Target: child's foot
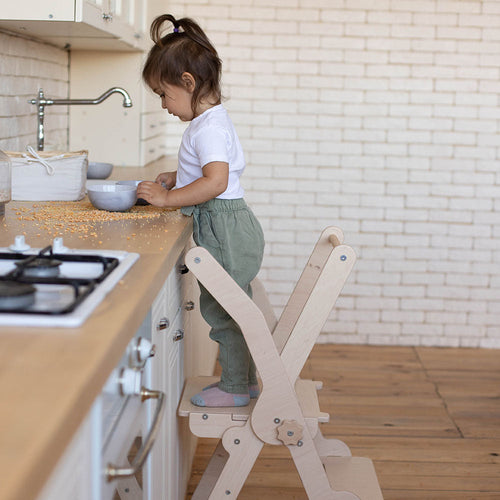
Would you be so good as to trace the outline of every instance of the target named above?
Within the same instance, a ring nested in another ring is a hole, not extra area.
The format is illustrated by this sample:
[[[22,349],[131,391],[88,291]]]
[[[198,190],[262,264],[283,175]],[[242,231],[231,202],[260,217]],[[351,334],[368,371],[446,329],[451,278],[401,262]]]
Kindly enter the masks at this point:
[[[216,385],[215,387],[207,388],[202,391],[191,398],[191,401],[194,405],[202,407],[234,407],[245,406],[249,404],[250,400],[249,394],[233,394],[220,390]]]
[[[249,385],[248,387],[249,393],[249,397],[252,399],[258,398],[258,397],[260,393],[260,388],[258,384],[253,384],[255,385]],[[207,391],[206,390],[214,387],[218,387],[219,382],[215,382],[203,388],[203,391]]]

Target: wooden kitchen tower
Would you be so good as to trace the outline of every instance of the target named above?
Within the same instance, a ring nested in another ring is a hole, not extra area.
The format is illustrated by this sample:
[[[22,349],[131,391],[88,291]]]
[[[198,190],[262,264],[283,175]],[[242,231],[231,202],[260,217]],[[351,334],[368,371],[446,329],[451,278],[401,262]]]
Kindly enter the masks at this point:
[[[354,250],[343,243],[342,230],[330,226],[323,231],[292,294],[279,321],[275,319],[270,307],[258,306],[258,296],[251,300],[206,250],[200,247],[192,248],[186,255],[186,265],[240,326],[256,365],[262,382],[262,393],[246,407],[228,408],[197,407],[191,404],[190,398],[216,379],[212,377],[199,377],[187,380],[178,415],[188,417],[191,432],[200,437],[221,438],[219,443],[192,498],[196,500],[236,499],[264,444],[287,446],[308,496],[312,500],[383,500],[371,459],[352,456],[346,444],[336,439],[325,439],[319,428],[319,423],[329,421],[329,415],[320,411],[316,390],[321,388],[321,382],[300,379],[299,375],[334,304],[355,262]]]

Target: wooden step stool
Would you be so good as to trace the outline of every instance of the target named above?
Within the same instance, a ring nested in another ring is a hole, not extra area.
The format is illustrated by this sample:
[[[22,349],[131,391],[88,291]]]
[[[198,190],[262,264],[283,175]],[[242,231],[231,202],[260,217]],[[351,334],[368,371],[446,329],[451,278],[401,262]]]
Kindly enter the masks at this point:
[[[179,415],[188,417],[191,431],[198,437],[221,438],[219,443],[192,498],[196,500],[207,499],[213,500],[236,499],[264,444],[286,446],[289,450],[309,499],[320,500],[383,500],[372,462],[366,458],[351,457],[350,449],[341,440],[324,438],[319,428],[319,423],[329,421],[329,415],[320,411],[317,395],[321,383],[300,379],[299,375],[336,300],[355,262],[355,255],[353,249],[343,244],[342,230],[329,226],[323,231],[291,296],[278,322],[250,299],[208,252],[200,247],[194,247],[186,255],[185,264],[240,326],[261,378],[261,395],[245,407],[227,407],[223,408],[197,407],[190,402],[191,397],[217,379],[213,377],[199,377],[187,380],[179,408]]]

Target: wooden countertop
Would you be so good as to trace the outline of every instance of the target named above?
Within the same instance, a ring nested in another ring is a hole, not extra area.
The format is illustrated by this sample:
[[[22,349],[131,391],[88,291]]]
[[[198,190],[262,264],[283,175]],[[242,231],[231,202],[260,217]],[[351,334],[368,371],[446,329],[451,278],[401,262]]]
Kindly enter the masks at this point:
[[[131,337],[140,325],[163,282],[192,233],[191,219],[182,215],[177,211],[169,211],[154,219],[93,223],[92,235],[82,240],[81,235],[61,226],[60,231],[66,246],[74,248],[98,248],[139,252],[140,258],[81,327],[66,329],[62,328],[0,327],[0,500],[29,500],[35,498],[85,416],[113,368],[119,360]],[[6,207],[5,217],[0,217],[0,246],[9,246],[17,234],[25,234],[27,243],[34,247],[42,247],[52,242],[53,234],[29,221],[22,220],[18,210],[33,206],[33,202],[10,202]],[[159,171],[176,169],[172,160],[162,159],[144,168],[115,168],[110,179],[154,179]]]

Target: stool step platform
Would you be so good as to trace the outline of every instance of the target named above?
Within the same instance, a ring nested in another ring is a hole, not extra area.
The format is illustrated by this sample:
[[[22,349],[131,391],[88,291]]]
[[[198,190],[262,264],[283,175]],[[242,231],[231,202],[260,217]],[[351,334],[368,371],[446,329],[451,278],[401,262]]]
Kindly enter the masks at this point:
[[[199,407],[191,403],[191,397],[200,392],[208,385],[218,382],[219,378],[214,376],[200,376],[187,379],[179,406],[178,411],[178,415],[182,417],[186,417],[193,413],[197,413],[215,415],[230,415],[232,421],[246,421],[253,410],[257,399],[251,399],[249,405],[242,407]],[[322,383],[318,381],[298,379],[295,385],[295,390],[305,419],[314,419],[318,422],[325,423],[329,422],[329,414],[320,411],[317,394],[317,390],[322,387]]]
[[[183,392],[178,409],[178,415],[182,417],[186,417],[193,413],[197,413],[215,415],[230,415],[232,420],[239,421],[244,421],[248,420],[249,416],[252,412],[255,405],[256,399],[251,399],[249,405],[241,407],[200,407],[191,403],[191,397],[202,391],[204,387],[219,381],[219,377],[213,376],[198,376],[186,380]]]
[[[323,462],[331,487],[337,491],[348,491],[356,495],[363,500],[384,500],[380,489],[373,463],[369,458],[359,457],[324,457]]]

